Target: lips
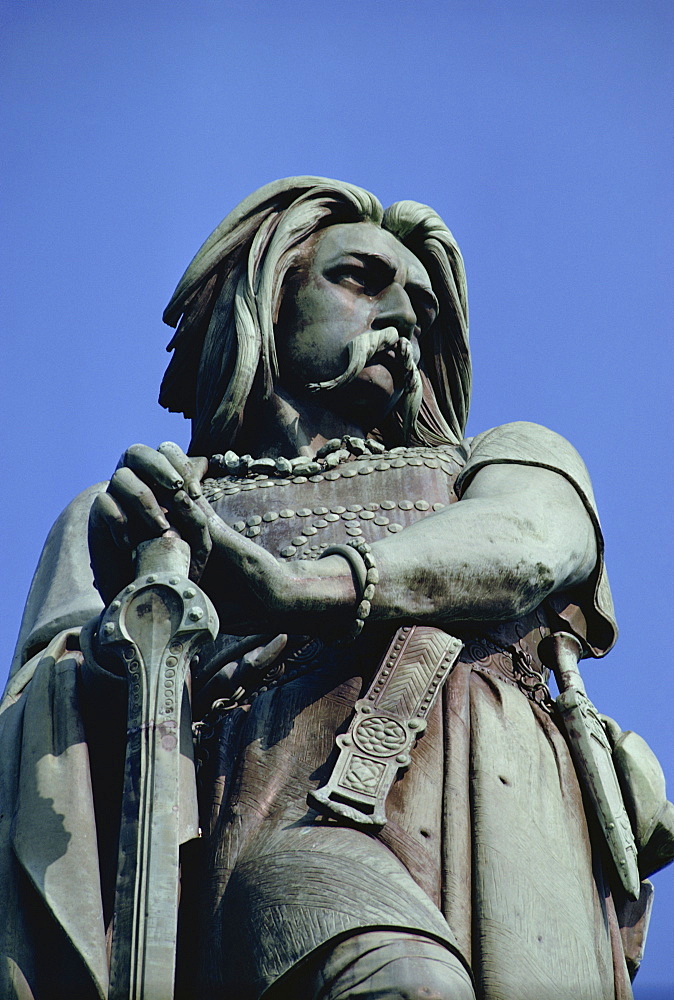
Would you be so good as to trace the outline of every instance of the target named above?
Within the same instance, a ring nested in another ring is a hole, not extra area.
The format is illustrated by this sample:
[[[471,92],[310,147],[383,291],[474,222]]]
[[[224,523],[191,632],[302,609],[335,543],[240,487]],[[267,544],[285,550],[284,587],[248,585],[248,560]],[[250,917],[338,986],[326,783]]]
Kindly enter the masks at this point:
[[[378,352],[369,359],[366,368],[380,365],[388,370],[392,377],[396,385],[400,385],[404,382],[405,376],[405,367],[399,353],[393,348],[389,348]]]

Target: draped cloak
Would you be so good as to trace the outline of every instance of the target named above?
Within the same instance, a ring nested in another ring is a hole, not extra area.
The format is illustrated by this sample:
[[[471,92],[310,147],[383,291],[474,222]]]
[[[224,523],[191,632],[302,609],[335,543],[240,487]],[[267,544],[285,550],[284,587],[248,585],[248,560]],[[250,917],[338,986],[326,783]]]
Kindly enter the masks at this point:
[[[518,622],[462,623],[452,630],[465,644],[405,775],[395,784],[387,802],[388,823],[377,837],[322,820],[306,805],[306,793],[325,779],[336,732],[343,730],[396,626],[373,626],[351,647],[338,651],[317,641],[284,667],[249,702],[214,725],[200,774],[201,838],[186,845],[182,879],[180,979],[185,997],[211,995],[253,1000],[314,948],[362,928],[388,926],[415,929],[446,943],[468,966],[483,1000],[628,1000],[631,994],[614,902],[592,818],[588,816],[565,740],[550,708],[536,645],[546,633],[561,628],[578,634],[587,655],[604,656],[616,637],[603,560],[603,545],[589,478],[580,457],[563,438],[535,424],[517,423],[493,429],[456,447],[396,449],[381,456],[361,456],[323,476],[289,480],[207,481],[206,492],[221,517],[282,559],[318,557],[325,547],[358,535],[374,541],[428,516],[439,517],[485,464],[514,463],[551,469],[572,482],[596,530],[598,561],[587,582],[564,594],[554,594]],[[6,896],[0,975],[4,998],[105,997],[115,815],[109,800],[120,786],[100,750],[124,705],[123,683],[96,666],[76,630],[101,609],[87,564],[86,513],[101,484],[75,500],[52,528],[34,580],[0,717],[3,769],[0,823],[0,883]],[[186,823],[185,840],[197,832]]]

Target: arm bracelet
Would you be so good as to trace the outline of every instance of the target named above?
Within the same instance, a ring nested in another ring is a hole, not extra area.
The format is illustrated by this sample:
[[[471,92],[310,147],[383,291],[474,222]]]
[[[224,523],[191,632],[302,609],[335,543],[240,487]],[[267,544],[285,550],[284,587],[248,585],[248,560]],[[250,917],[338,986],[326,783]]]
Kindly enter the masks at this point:
[[[360,633],[371,610],[371,603],[379,577],[371,547],[368,542],[361,539],[354,539],[343,545],[329,546],[320,558],[333,554],[341,555],[350,565],[360,588],[359,602],[356,611],[356,620],[349,633],[338,641],[340,645],[353,641]]]

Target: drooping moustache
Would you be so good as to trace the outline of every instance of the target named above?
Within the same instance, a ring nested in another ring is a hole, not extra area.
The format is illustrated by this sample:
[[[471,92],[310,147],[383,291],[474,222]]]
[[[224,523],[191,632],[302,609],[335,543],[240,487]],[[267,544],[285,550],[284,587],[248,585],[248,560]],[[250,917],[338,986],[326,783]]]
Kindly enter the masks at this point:
[[[408,439],[416,424],[417,417],[421,406],[423,393],[421,377],[413,358],[411,345],[408,339],[400,336],[398,330],[393,327],[388,327],[381,330],[369,330],[357,336],[347,345],[348,355],[347,366],[342,374],[333,379],[306,385],[311,392],[336,389],[356,379],[367,366],[374,356],[381,352],[393,349],[404,372],[404,381],[402,397],[398,404],[403,424],[403,435]]]

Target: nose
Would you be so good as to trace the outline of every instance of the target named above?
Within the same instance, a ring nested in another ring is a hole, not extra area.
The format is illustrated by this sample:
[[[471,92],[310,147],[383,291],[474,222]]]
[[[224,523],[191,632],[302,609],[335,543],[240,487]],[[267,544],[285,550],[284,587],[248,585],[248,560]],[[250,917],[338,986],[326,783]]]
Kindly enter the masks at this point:
[[[376,315],[372,322],[372,327],[377,330],[392,326],[396,329],[401,337],[411,339],[417,323],[417,317],[409,297],[403,286],[397,282],[393,282],[381,292],[378,298],[378,307]]]

